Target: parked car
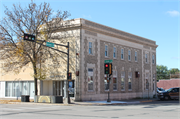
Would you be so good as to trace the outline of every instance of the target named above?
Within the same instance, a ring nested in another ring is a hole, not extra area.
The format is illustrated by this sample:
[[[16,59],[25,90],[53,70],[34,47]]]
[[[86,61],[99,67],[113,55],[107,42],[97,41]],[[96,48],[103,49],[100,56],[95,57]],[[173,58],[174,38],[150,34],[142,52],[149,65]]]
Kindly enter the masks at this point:
[[[159,91],[157,94],[157,95],[160,100],[165,100],[163,99],[167,100],[174,99],[179,99],[179,87],[173,87],[175,88],[171,88],[167,90],[163,91]]]
[[[166,91],[162,88],[158,88],[157,86],[157,93],[160,91]]]

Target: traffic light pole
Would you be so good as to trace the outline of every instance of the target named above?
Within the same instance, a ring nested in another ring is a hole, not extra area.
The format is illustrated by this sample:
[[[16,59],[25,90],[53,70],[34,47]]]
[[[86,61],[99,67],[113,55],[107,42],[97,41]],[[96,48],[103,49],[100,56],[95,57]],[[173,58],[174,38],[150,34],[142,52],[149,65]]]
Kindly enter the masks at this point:
[[[67,75],[66,88],[66,96],[65,103],[69,104],[70,103],[69,90],[68,91],[69,87],[69,83],[68,79],[69,71],[69,43],[68,41],[67,48]]]
[[[109,87],[108,93],[108,97],[107,102],[111,102],[110,97],[110,77],[108,73],[107,76],[108,81],[109,79],[108,84],[108,89]]]

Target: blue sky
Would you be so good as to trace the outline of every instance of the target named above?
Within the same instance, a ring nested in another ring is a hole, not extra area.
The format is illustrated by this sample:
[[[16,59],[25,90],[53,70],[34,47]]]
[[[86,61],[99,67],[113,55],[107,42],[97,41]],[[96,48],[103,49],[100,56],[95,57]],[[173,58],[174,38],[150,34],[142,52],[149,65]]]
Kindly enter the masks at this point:
[[[157,64],[164,65],[168,67],[168,69],[173,68],[180,68],[180,18],[180,0],[110,0],[68,0],[33,0],[38,4],[42,2],[46,2],[50,3],[51,7],[54,11],[60,10],[64,11],[65,10],[69,11],[72,15],[68,19],[79,18],[83,18],[111,27],[127,32],[143,37],[156,41],[157,46],[158,44],[157,53]],[[27,5],[31,0],[0,0],[0,20],[4,15],[4,5],[8,7],[8,8],[12,8],[13,3],[17,4],[19,3],[24,6],[28,6]]]

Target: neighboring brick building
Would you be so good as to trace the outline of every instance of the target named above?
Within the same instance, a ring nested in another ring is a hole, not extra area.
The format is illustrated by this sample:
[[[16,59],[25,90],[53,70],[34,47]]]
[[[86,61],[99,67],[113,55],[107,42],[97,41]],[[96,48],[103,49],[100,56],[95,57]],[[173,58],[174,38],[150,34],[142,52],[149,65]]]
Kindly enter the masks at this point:
[[[172,79],[168,80],[159,80],[159,82],[157,82],[157,87],[165,89],[167,89],[175,87],[180,87],[180,79]]]
[[[71,22],[67,22],[68,27],[63,30],[76,32],[75,39],[72,39],[76,46],[73,51],[80,54],[76,57],[75,53],[72,53],[75,62],[75,71],[70,70],[73,74],[74,85],[75,92],[74,96],[76,101],[97,100],[106,100],[108,91],[106,77],[104,74],[104,60],[113,60],[113,74],[110,86],[110,96],[111,100],[117,100],[133,98],[138,97],[147,97],[149,92],[149,96],[152,97],[156,92],[156,50],[157,46],[155,41],[144,38],[122,31],[109,27],[90,21],[84,19],[78,18]],[[39,95],[66,95],[64,90],[66,81],[65,82],[66,78],[61,74],[58,79],[53,79],[53,77],[49,77],[47,80],[39,81],[38,88],[40,90]],[[135,78],[135,73],[137,70],[140,74],[140,78]],[[54,35],[62,34],[65,31],[57,31]],[[79,71],[79,76],[75,75],[76,71]],[[69,33],[70,35],[73,33]]]

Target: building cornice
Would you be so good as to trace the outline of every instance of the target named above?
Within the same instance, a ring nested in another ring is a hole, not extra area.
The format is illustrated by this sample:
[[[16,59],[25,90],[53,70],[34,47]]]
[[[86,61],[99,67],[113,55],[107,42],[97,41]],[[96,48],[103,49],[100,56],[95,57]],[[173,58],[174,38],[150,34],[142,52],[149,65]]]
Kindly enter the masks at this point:
[[[148,46],[155,48],[159,47],[158,46],[157,44],[156,46],[156,42],[142,37],[138,36],[122,31],[109,27],[99,24],[98,24],[94,22],[83,19],[81,19],[81,24],[83,25],[81,25],[83,29],[88,30],[92,32],[99,33],[107,35],[114,37],[119,38],[123,40],[124,40],[137,43]]]

